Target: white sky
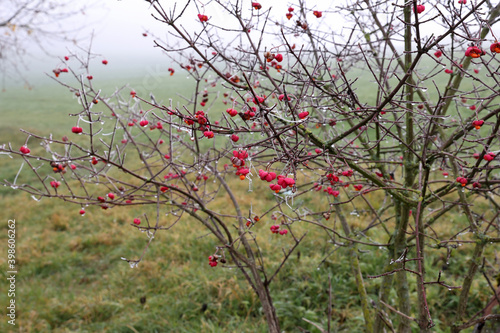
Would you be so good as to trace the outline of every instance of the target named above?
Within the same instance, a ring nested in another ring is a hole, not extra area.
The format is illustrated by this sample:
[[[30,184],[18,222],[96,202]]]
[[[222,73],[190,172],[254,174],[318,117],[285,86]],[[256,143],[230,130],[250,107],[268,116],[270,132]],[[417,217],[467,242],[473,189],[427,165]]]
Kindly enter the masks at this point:
[[[147,68],[151,69],[159,65],[163,66],[170,60],[157,48],[153,48],[153,34],[162,38],[166,36],[166,25],[154,20],[151,15],[154,11],[145,0],[104,0],[91,4],[85,15],[77,15],[71,18],[70,27],[83,27],[78,32],[77,36],[81,41],[88,37],[93,30],[95,34],[92,50],[109,61],[106,72],[126,76],[131,73],[139,73]],[[36,48],[31,49],[33,56],[28,58],[30,78],[35,79],[44,77],[43,72],[49,72],[60,64],[56,57],[63,58],[69,51],[75,51],[76,47],[67,41],[66,43],[52,43],[49,48],[52,54],[57,57],[44,55]],[[205,12],[213,22],[219,22],[222,26],[227,18],[219,11],[210,10],[210,0],[194,1],[200,9],[193,8],[185,13],[183,23],[188,30],[191,26],[200,29],[200,25],[196,16],[198,12],[204,12],[203,3],[208,4]],[[343,18],[334,11],[335,5],[339,5],[344,0],[305,0],[308,7],[313,9],[329,11],[321,23],[338,27],[343,25]],[[259,0],[264,9],[273,6],[273,15],[283,14],[283,19],[289,5],[298,1],[276,0]],[[187,1],[162,1],[166,9],[176,3],[178,8]],[[77,0],[70,3],[77,8],[82,4],[88,4],[88,1]],[[425,3],[427,10],[432,10],[432,5],[430,1]],[[435,31],[431,23],[427,23],[428,31]],[[82,46],[88,46],[88,40],[80,42]],[[142,32],[149,32],[149,37],[143,37]],[[432,16],[427,12],[427,17]]]

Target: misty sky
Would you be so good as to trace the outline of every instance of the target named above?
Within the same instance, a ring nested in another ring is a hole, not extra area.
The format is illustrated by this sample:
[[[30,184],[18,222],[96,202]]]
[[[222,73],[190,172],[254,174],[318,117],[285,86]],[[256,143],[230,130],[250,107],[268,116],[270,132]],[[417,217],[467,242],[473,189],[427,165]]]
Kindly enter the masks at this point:
[[[154,11],[146,1],[140,0],[108,0],[91,2],[84,15],[79,14],[72,16],[69,21],[64,23],[70,30],[77,29],[75,33],[81,47],[87,47],[89,43],[89,36],[94,33],[92,51],[98,55],[99,62],[103,59],[107,59],[109,63],[106,67],[106,75],[127,77],[131,74],[138,74],[145,70],[157,69],[158,66],[169,67],[170,60],[164,55],[160,49],[153,47],[154,36],[164,39],[167,35],[166,25],[155,20],[151,15]],[[30,55],[26,57],[29,65],[28,76],[31,81],[45,80],[43,72],[50,72],[62,63],[58,59],[72,52],[81,52],[71,42],[51,41],[47,48],[51,54],[45,54],[35,47],[28,48]],[[335,6],[344,1],[322,0],[306,0],[308,8],[328,11],[328,19],[321,22],[326,25],[332,25],[332,29],[339,29],[344,23],[342,16],[335,12]],[[204,11],[203,7],[196,8],[192,5],[190,9],[186,12],[181,23],[187,28],[201,28],[195,14]],[[260,0],[263,7],[272,6],[274,15],[285,12],[291,2],[284,0]],[[219,12],[205,8],[214,22],[223,22],[228,19]],[[165,10],[177,2],[178,8],[187,1],[164,1]],[[79,0],[70,2],[76,8],[80,8],[82,4],[88,5],[88,1]],[[199,6],[210,1],[191,1]],[[432,23],[428,23],[427,30],[433,32]],[[148,33],[148,37],[143,36],[144,31]]]

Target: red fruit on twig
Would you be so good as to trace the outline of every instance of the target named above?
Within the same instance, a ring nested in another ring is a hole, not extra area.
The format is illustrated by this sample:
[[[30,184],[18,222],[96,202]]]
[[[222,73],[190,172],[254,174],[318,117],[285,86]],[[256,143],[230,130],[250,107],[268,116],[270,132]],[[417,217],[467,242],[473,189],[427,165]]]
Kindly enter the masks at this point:
[[[26,146],[22,146],[20,149],[20,152],[27,155],[28,154],[30,153],[30,149],[25,145]]]
[[[468,47],[465,53],[465,56],[474,58],[478,58],[486,54],[486,52],[478,47],[476,46],[472,46]]]
[[[467,185],[468,181],[466,178],[462,177],[457,177],[456,180],[459,184],[460,183],[462,187],[465,187]]]
[[[494,42],[490,47],[490,51],[494,53],[500,53],[500,42],[496,41],[495,40],[495,44]]]
[[[484,123],[484,120],[477,120],[473,121],[472,125],[474,126],[476,130],[479,130]]]
[[[57,181],[51,181],[50,184],[53,188],[58,188],[61,184],[61,182]]]
[[[198,14],[198,19],[199,17],[200,22],[206,22],[208,21],[208,17],[207,16],[202,14]]]
[[[307,111],[305,111],[298,114],[299,119],[304,119],[308,117],[309,116],[309,112]]]
[[[419,14],[420,14],[425,10],[425,6],[423,5],[418,5],[415,7],[415,11]]]
[[[495,154],[491,153],[488,153],[484,155],[483,159],[489,162],[495,159]]]
[[[82,133],[83,129],[81,127],[75,126],[76,127],[72,127],[72,132],[76,134]]]
[[[256,2],[252,2],[252,6],[255,10],[259,10],[263,7],[262,6],[261,4]]]

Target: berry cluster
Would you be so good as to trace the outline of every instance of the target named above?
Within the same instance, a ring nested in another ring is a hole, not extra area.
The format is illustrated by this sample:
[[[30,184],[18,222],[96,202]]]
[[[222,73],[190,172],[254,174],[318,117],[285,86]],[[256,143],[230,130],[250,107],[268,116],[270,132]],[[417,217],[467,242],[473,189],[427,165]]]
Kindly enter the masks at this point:
[[[415,8],[415,13],[416,11],[419,15],[420,14],[424,11],[425,11],[425,6],[423,5],[417,5]]]
[[[224,264],[227,261],[223,258],[221,258],[221,256],[215,254],[208,257],[209,261],[209,265],[212,267],[216,267],[219,261]]]
[[[467,178],[462,177],[458,177],[457,176],[456,181],[461,184],[462,187],[465,187],[466,186],[468,182]]]
[[[274,191],[277,193],[283,188],[284,189],[288,187],[293,187],[295,183],[295,181],[293,178],[289,178],[282,175],[278,175],[277,178],[277,184],[270,184],[269,187]],[[260,178],[264,180],[262,177]],[[267,180],[267,179],[268,178],[264,179]]]
[[[83,129],[81,127],[75,126],[73,127],[72,128],[72,133],[79,134],[83,132]]]
[[[472,124],[476,130],[479,130],[484,123],[484,121],[482,120],[474,120]]]
[[[286,235],[288,232],[288,230],[286,229],[280,229],[280,225],[274,225],[270,227],[271,232],[274,234]]]
[[[262,6],[260,3],[256,2],[252,2],[252,6],[255,10],[259,10],[263,7]]]
[[[23,146],[18,150],[23,154],[30,154],[30,149],[25,145]]]

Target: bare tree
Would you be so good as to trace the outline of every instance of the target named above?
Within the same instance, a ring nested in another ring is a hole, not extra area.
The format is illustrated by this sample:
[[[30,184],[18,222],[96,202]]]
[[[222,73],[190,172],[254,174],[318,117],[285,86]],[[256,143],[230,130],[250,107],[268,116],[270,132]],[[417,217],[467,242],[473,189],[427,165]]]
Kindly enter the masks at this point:
[[[20,0],[1,0],[0,5],[1,9],[0,14],[0,70],[3,75],[3,84],[5,88],[5,79],[21,79],[27,83],[26,76],[23,72],[26,66],[25,57],[35,52],[42,52],[50,55],[50,46],[52,42],[63,40],[74,40],[74,34],[80,27],[76,26],[71,18],[85,13],[85,6],[81,5],[75,6],[74,2],[41,0],[36,1]]]

